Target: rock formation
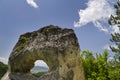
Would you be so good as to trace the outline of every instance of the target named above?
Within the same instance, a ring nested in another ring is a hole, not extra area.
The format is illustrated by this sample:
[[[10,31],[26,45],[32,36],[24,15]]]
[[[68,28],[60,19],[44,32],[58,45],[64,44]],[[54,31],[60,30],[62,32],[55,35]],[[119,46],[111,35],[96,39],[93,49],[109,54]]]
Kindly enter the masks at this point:
[[[20,36],[20,37],[11,54],[9,58],[9,69],[5,76],[1,79],[6,80],[85,80],[83,66],[82,68],[82,63],[80,57],[80,50],[77,38],[73,30],[71,29],[63,29],[56,26],[50,25],[35,31],[26,33]],[[37,60],[43,60],[49,67],[49,71],[44,75],[38,78],[34,76],[30,73],[31,68],[35,67],[34,66],[34,62]]]

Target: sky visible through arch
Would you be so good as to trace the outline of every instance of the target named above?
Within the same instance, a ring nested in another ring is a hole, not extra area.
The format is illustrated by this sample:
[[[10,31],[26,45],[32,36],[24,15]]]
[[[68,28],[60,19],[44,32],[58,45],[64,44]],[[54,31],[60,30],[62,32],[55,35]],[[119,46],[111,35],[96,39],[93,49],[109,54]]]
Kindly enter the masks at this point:
[[[79,43],[82,51],[87,49],[94,52],[100,52],[104,49],[109,49],[108,46],[112,44],[109,40],[111,36],[110,34],[113,32],[117,32],[119,30],[118,29],[114,27],[110,27],[107,20],[108,20],[109,16],[114,13],[113,5],[118,1],[116,0],[0,0],[0,61],[7,63],[7,62],[9,55],[11,52],[18,39],[20,34],[22,34],[26,32],[30,32],[38,29],[44,26],[52,24],[55,25],[59,26],[63,28],[73,28],[78,38]]]

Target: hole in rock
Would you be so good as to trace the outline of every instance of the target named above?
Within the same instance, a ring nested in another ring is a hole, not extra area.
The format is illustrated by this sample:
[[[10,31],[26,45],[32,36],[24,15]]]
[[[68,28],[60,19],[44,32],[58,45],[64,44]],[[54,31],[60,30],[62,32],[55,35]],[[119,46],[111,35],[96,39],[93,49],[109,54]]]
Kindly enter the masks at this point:
[[[48,72],[49,68],[47,64],[42,60],[37,60],[34,62],[34,66],[31,70],[31,72],[34,76],[39,77],[43,75]]]

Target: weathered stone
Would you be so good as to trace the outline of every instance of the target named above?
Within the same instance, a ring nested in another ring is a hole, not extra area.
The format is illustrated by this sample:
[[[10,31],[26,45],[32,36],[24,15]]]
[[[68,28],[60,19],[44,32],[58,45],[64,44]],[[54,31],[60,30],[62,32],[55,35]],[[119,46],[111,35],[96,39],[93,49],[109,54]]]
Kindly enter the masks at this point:
[[[33,32],[29,32],[22,35],[20,37],[11,54],[9,58],[9,69],[5,76],[1,79],[4,80],[85,80],[84,73],[81,60],[80,57],[80,50],[77,38],[73,30],[71,29],[63,29],[56,26],[51,25],[49,26],[48,26]],[[34,76],[30,73],[31,68],[34,66],[34,62],[37,60],[43,60],[48,65],[50,70],[44,75],[38,78]]]

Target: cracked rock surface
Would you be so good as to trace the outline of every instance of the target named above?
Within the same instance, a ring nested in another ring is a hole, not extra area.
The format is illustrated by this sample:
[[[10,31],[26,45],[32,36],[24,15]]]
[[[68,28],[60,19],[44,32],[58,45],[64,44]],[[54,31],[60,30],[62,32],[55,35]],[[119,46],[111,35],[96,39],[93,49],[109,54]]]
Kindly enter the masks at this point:
[[[2,79],[3,80],[85,80],[83,67],[82,66],[82,62],[80,58],[80,49],[77,38],[73,30],[71,29],[60,28],[56,26],[52,25],[50,25],[45,27],[44,27],[36,31],[30,32],[25,33],[20,36],[18,41],[13,49],[12,53],[10,54],[9,61],[9,67],[8,71]],[[49,70],[47,73],[40,77],[36,77],[31,74],[30,71],[34,66],[34,62],[37,60],[43,60],[49,66]]]

